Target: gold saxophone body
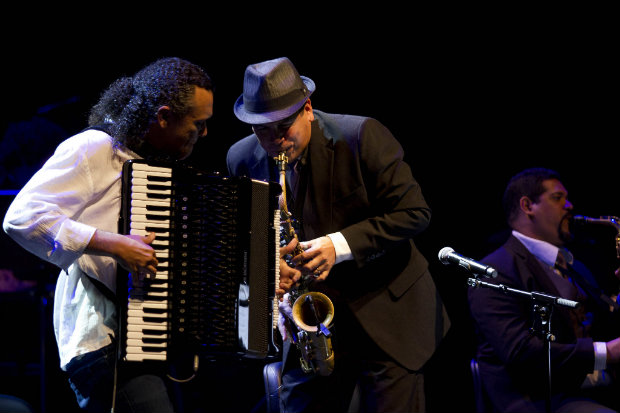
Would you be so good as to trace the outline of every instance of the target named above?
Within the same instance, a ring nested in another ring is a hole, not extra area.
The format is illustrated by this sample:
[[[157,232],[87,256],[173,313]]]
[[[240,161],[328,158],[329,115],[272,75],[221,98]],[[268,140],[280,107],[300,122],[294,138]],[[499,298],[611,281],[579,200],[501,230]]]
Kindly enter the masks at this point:
[[[331,333],[329,329],[334,317],[334,306],[329,297],[322,293],[309,291],[309,285],[313,279],[312,275],[302,275],[302,279],[294,287],[289,290],[289,298],[292,310],[292,319],[289,324],[289,335],[301,354],[300,361],[303,370],[307,373],[312,373],[324,376],[330,375],[334,367],[334,355],[331,342]],[[292,214],[288,211],[286,197],[286,172],[288,159],[285,153],[281,152],[275,159],[279,172],[282,191],[280,198],[280,223],[283,242],[287,244],[297,237],[293,224]],[[289,260],[293,257],[304,252],[299,243],[290,257],[284,257]]]

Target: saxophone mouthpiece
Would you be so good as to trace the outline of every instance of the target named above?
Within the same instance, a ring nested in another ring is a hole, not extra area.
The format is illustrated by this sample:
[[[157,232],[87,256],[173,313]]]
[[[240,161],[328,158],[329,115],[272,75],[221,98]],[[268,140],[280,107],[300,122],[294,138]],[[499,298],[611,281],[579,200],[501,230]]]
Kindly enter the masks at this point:
[[[288,158],[285,151],[283,151],[278,154],[278,156],[274,157],[274,161],[275,160],[280,172],[286,171],[286,169],[288,162]]]
[[[569,218],[569,223],[573,225],[578,227],[582,227],[586,225],[588,217],[581,215],[574,215]]]

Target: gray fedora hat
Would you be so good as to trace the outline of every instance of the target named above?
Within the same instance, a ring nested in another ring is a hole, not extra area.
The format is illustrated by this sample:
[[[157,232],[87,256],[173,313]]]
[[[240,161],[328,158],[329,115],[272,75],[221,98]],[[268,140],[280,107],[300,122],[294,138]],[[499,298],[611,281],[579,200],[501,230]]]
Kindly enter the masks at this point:
[[[287,57],[280,58],[250,65],[245,69],[243,93],[236,101],[234,107],[234,113],[241,121],[251,124],[261,124],[279,121],[295,113],[315,90],[315,85],[312,80],[304,76],[300,76],[293,64]]]

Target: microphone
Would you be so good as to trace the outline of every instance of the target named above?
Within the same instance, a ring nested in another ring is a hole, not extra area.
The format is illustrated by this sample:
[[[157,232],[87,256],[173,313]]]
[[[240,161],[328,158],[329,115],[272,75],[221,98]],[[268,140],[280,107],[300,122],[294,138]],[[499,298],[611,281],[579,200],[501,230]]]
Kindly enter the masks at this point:
[[[464,268],[474,274],[481,275],[487,278],[494,278],[498,275],[497,271],[493,268],[475,261],[469,258],[464,257],[454,252],[454,249],[449,247],[445,247],[440,250],[438,256],[440,261],[445,265],[451,264],[456,264]]]

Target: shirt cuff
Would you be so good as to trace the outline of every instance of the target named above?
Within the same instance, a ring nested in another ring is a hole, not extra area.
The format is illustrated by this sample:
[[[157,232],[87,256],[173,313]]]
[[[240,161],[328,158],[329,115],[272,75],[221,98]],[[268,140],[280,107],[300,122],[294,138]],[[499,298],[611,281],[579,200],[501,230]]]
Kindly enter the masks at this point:
[[[605,342],[594,342],[595,361],[594,366],[594,370],[604,370],[606,367],[607,353],[606,346]]]
[[[97,229],[89,225],[68,219],[62,222],[59,230],[56,235],[53,248],[49,256],[49,260],[61,268],[65,270],[76,260],[82,255],[85,249]]]
[[[339,232],[334,233],[326,235],[331,239],[335,249],[336,257],[335,264],[348,260],[352,260],[353,258],[350,248],[344,236]]]

